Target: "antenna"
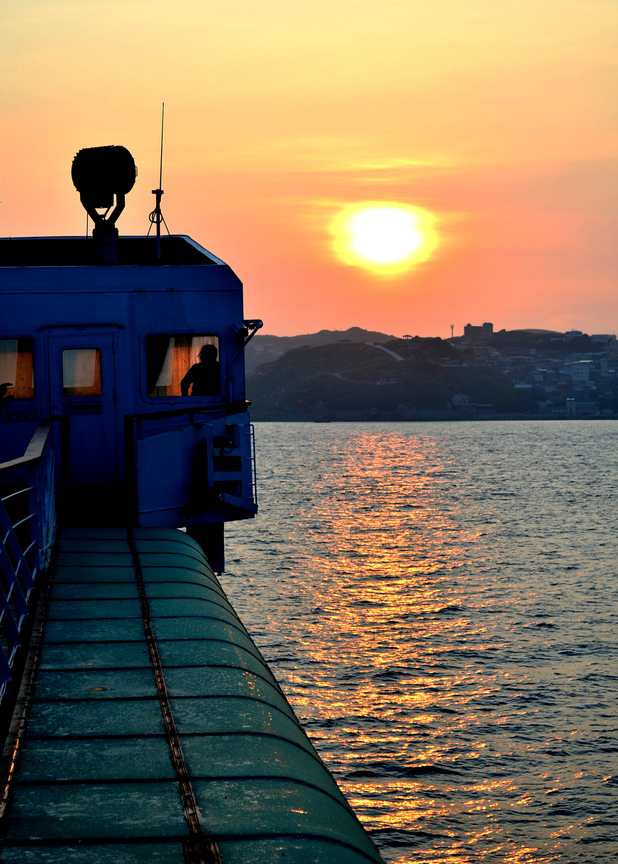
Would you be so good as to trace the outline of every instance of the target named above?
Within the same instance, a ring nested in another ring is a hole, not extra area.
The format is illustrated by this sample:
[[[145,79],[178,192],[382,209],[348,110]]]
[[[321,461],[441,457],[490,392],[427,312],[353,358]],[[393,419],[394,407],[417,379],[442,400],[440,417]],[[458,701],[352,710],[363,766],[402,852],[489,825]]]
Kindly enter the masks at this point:
[[[155,221],[156,227],[156,258],[159,263],[161,259],[161,222],[163,218],[161,210],[161,198],[164,193],[162,189],[162,173],[163,157],[164,135],[164,101],[162,107],[161,131],[160,162],[159,188],[152,191],[156,198],[155,210],[150,217],[151,222]]]
[[[162,187],[162,177],[164,134],[165,104],[162,102],[161,129],[160,163],[159,180],[159,188],[151,191],[155,196],[156,201],[155,208],[149,215],[150,226],[147,233],[142,250],[143,253],[153,225],[156,225],[156,259],[157,263],[161,264],[161,223],[165,226],[173,249],[176,255],[179,264],[182,263],[173,239],[161,210],[161,198],[164,193]]]
[[[164,134],[164,103],[162,103],[162,111],[161,134],[160,162],[160,176],[159,189],[162,185],[162,172],[163,156]]]

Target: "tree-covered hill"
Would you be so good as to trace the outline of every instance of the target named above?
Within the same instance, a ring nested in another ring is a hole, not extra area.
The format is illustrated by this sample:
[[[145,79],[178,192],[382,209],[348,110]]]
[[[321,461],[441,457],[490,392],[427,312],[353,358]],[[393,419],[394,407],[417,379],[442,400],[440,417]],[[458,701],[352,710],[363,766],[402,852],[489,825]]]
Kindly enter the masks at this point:
[[[265,363],[274,361],[291,349],[307,346],[313,347],[339,343],[347,343],[351,342],[360,343],[369,342],[386,343],[396,338],[378,331],[368,331],[356,326],[343,331],[323,329],[315,333],[292,336],[274,336],[258,334],[247,345],[245,351],[246,375],[253,374],[259,366]]]
[[[468,397],[472,406],[486,406],[470,409],[480,413],[528,412],[536,410],[531,392],[518,390],[497,371],[471,368],[462,365],[462,353],[446,341],[436,338],[396,340],[387,343],[381,348],[363,343],[335,344],[294,348],[274,362],[263,365],[247,379],[247,394],[252,403],[252,417],[257,420],[306,419],[360,419],[373,416],[402,417],[416,411],[450,411],[453,397],[463,394]]]

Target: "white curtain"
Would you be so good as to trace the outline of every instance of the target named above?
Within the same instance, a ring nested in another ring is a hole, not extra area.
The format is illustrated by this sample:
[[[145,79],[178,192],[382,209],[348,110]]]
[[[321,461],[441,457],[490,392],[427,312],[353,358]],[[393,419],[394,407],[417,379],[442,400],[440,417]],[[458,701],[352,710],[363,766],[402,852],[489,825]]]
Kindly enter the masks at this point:
[[[90,388],[94,386],[96,378],[97,364],[97,356],[99,349],[68,349],[63,351],[62,355],[63,365],[63,388]]]
[[[191,350],[190,365],[193,365],[199,361],[199,352],[204,345],[211,344],[216,347],[218,352],[218,337],[210,335],[204,335],[200,336],[193,336],[191,344]],[[219,358],[218,353],[217,354],[217,361]]]

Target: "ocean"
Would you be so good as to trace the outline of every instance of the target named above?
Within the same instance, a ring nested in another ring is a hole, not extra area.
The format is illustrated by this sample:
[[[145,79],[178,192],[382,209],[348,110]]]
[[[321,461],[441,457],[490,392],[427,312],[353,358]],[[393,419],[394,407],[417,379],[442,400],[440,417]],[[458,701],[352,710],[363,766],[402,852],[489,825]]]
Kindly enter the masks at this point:
[[[441,864],[556,862],[563,864],[608,864],[618,856],[618,421],[408,423],[256,423],[259,517],[227,527],[227,570],[221,582],[316,747],[387,862]]]

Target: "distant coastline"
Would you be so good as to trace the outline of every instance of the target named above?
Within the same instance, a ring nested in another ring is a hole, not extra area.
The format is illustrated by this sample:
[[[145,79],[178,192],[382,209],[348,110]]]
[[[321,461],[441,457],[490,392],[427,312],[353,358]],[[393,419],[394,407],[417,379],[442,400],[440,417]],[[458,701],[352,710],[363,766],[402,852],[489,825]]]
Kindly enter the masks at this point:
[[[588,421],[617,421],[618,415],[583,416],[550,415],[541,413],[504,413],[489,415],[467,415],[436,411],[414,412],[414,416],[389,416],[379,415],[337,416],[322,418],[308,416],[275,415],[263,416],[260,412],[252,411],[252,421],[261,423],[266,422],[314,423],[387,422],[409,423],[426,422],[485,422],[508,421],[544,421],[553,422],[558,421],[565,422]]]
[[[247,347],[247,397],[252,402],[251,415],[256,421],[291,422],[349,422],[370,421],[395,422],[590,419],[611,419],[618,416],[618,345],[614,334],[587,335],[579,331],[560,332],[532,330],[494,332],[491,322],[479,326],[465,325],[464,336],[447,339],[406,336],[399,338],[355,327],[345,331],[327,331],[295,337],[257,336]]]

